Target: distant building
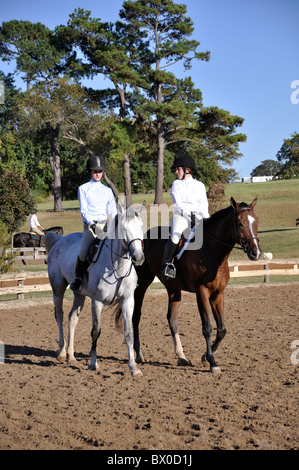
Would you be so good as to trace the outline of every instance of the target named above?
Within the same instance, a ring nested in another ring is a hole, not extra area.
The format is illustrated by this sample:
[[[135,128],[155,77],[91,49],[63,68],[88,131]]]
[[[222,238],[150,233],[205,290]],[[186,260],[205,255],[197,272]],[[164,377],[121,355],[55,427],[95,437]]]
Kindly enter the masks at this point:
[[[246,177],[242,178],[242,182],[245,183],[253,183],[262,182],[271,181],[275,178],[272,176],[255,176],[251,177]]]

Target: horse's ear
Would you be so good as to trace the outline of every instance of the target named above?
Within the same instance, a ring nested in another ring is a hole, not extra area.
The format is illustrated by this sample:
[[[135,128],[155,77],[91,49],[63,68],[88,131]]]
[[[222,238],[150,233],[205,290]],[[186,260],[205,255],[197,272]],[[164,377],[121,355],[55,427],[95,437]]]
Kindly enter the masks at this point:
[[[253,209],[255,206],[257,202],[257,198],[258,200],[257,196],[252,202],[250,205],[251,208]]]
[[[144,208],[145,210],[146,205],[146,201],[144,200],[142,204],[136,209],[135,210],[137,214],[140,214],[143,210]]]
[[[230,203],[235,210],[239,209],[238,208],[238,204],[234,199],[232,196],[230,199]]]

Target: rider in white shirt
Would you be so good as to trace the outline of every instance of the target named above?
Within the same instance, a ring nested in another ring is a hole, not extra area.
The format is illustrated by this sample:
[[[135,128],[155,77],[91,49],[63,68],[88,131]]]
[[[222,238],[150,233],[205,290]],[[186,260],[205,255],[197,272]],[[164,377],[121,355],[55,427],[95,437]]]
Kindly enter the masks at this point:
[[[174,213],[171,222],[171,236],[166,245],[161,267],[161,272],[162,278],[166,279],[175,277],[175,271],[172,260],[175,255],[182,234],[190,225],[191,215],[198,219],[209,218],[208,201],[204,184],[192,177],[192,172],[195,171],[195,163],[192,157],[186,156],[176,158],[172,167],[176,172],[177,178],[172,184],[170,195],[171,194],[174,204]]]
[[[30,228],[30,232],[33,232],[37,234],[41,237],[45,234],[44,233],[45,229],[41,226],[36,215],[38,211],[37,212],[37,208],[30,217],[29,222]]]
[[[104,230],[107,224],[109,214],[112,219],[117,213],[116,206],[112,190],[100,182],[102,178],[106,167],[104,158],[99,156],[94,155],[89,158],[87,162],[87,169],[91,175],[90,181],[80,186],[78,190],[78,197],[80,204],[80,208],[82,219],[84,226],[83,234],[76,266],[76,276],[70,286],[71,289],[80,292],[82,287],[82,281],[88,266],[87,258],[90,245],[95,237],[101,238],[104,234]]]

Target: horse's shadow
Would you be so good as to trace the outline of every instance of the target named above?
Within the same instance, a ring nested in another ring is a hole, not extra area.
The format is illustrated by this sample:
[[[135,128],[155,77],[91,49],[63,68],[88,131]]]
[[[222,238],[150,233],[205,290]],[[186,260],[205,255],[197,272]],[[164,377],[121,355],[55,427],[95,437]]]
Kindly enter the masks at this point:
[[[55,359],[55,352],[51,350],[47,350],[39,348],[29,346],[25,346],[13,345],[5,344],[5,364],[20,364],[37,365],[41,366],[46,367],[53,365],[53,359]],[[41,360],[37,363],[30,358],[33,356],[39,358],[44,358],[47,356],[51,357],[51,360]]]
[[[41,367],[52,367],[60,364],[57,360],[56,353],[54,350],[49,350],[28,346],[11,345],[5,344],[5,364],[22,364],[33,365]],[[184,367],[173,363],[154,360],[147,360],[140,366],[148,366],[169,369],[176,369],[189,368],[194,372],[206,372],[208,371],[197,367],[192,364],[191,363]],[[121,358],[111,355],[99,355],[98,358],[100,362],[110,361],[119,364],[127,364],[127,358]],[[91,355],[80,352],[76,352],[75,356],[78,361],[83,361],[88,363]],[[37,362],[31,357],[40,358],[40,361]]]

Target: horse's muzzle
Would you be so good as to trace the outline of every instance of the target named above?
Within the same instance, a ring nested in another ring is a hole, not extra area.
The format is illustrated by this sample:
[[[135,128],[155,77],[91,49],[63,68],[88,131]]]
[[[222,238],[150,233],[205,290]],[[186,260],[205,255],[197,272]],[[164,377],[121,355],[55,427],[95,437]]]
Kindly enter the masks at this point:
[[[247,255],[249,259],[253,261],[257,261],[260,257],[261,253],[261,251],[258,245],[258,244],[255,246],[248,246],[246,250]]]
[[[132,261],[135,266],[139,266],[142,265],[145,259],[143,252],[141,255],[137,256],[135,254],[131,257]]]

